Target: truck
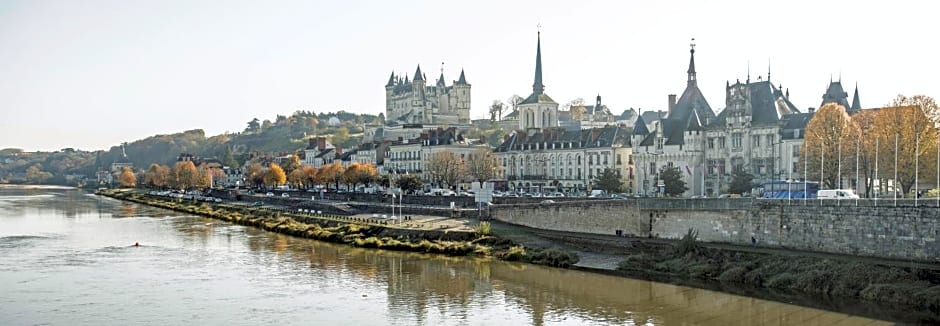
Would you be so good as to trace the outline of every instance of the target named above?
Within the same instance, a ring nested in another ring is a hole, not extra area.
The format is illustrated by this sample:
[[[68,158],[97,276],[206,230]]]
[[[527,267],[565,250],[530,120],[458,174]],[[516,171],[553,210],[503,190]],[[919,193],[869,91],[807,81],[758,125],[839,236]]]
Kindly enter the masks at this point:
[[[817,198],[822,199],[856,199],[861,198],[850,189],[829,189],[827,190],[819,190],[817,194]]]

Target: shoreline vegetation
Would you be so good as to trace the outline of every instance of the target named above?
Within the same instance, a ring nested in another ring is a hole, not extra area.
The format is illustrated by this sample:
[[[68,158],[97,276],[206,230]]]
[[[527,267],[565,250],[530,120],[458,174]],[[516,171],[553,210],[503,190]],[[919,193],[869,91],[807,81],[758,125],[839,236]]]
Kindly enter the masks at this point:
[[[341,216],[322,216],[223,204],[214,205],[183,200],[167,200],[148,196],[132,190],[102,190],[99,195],[261,228],[265,230],[300,237],[367,248],[443,254],[453,256],[475,256],[596,272],[604,274],[714,289],[730,288],[749,296],[776,298],[787,297],[796,299],[786,301],[807,303],[829,301],[828,307],[845,309],[838,304],[839,298],[880,305],[896,317],[931,322],[940,322],[940,265],[936,269],[873,263],[810,255],[798,256],[711,248],[700,245],[694,229],[673,244],[653,245],[632,244],[627,248],[617,249],[617,254],[627,257],[613,270],[577,267],[578,255],[559,248],[546,249],[526,246],[522,240],[490,235],[489,224],[483,222],[472,232],[449,232],[391,228]],[[554,243],[565,246],[588,247],[588,251],[611,252],[603,243],[575,243],[555,238]],[[754,291],[773,293],[767,297]]]
[[[133,190],[101,190],[96,194],[117,199],[226,221],[236,224],[257,227],[264,230],[298,237],[365,248],[440,254],[452,256],[471,256],[529,263],[546,266],[567,268],[578,262],[578,255],[553,248],[526,247],[509,240],[489,235],[489,224],[483,221],[473,232],[421,230],[388,227],[369,219],[295,212],[255,207],[203,203],[179,199],[170,200],[148,196]]]

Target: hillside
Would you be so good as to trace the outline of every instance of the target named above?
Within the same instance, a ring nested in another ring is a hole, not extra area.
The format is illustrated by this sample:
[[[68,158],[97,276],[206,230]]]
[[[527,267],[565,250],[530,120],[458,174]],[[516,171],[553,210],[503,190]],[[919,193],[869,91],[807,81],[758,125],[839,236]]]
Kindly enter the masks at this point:
[[[305,148],[307,144],[306,138],[316,135],[331,137],[333,143],[345,147],[351,147],[359,143],[365,125],[381,123],[377,115],[348,113],[344,111],[316,114],[310,111],[297,111],[288,116],[277,115],[273,121],[254,119],[248,122],[242,132],[217,135],[207,137],[203,130],[198,129],[163,135],[156,135],[123,144],[114,146],[107,150],[91,151],[81,151],[68,148],[53,152],[27,152],[17,149],[0,149],[0,183],[43,183],[66,184],[65,174],[82,174],[92,178],[95,171],[108,168],[113,162],[122,161],[124,151],[129,161],[139,168],[144,168],[152,163],[171,164],[180,153],[192,153],[204,157],[224,157],[227,150],[231,150],[235,160],[240,163],[252,152],[270,153],[292,152]]]

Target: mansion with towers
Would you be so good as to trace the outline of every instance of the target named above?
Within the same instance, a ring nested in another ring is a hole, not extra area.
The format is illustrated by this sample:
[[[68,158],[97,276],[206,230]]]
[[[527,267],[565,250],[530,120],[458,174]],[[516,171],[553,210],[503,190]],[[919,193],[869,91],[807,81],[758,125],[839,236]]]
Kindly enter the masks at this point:
[[[444,78],[443,69],[440,76],[433,85],[428,85],[426,77],[419,64],[411,80],[407,74],[403,77],[392,72],[385,87],[386,95],[386,124],[392,125],[415,124],[432,124],[436,125],[459,124],[469,124],[470,120],[471,94],[471,85],[467,82],[464,71],[462,69],[458,80],[447,86]]]

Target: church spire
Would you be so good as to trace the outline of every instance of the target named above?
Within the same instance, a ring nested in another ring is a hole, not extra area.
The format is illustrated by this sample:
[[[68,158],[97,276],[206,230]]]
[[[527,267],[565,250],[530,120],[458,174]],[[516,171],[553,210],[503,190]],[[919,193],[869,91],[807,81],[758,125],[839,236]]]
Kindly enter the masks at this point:
[[[542,80],[542,67],[541,60],[540,37],[540,30],[538,33],[536,62],[535,73],[533,88],[533,93],[538,94],[542,94],[544,91],[544,86]]]
[[[395,80],[395,75],[393,70],[390,77],[386,85],[386,87],[394,86]]]
[[[690,46],[690,61],[688,71],[687,70],[688,76],[688,86],[697,86],[697,80],[694,61],[695,45],[695,40],[693,37]]]

